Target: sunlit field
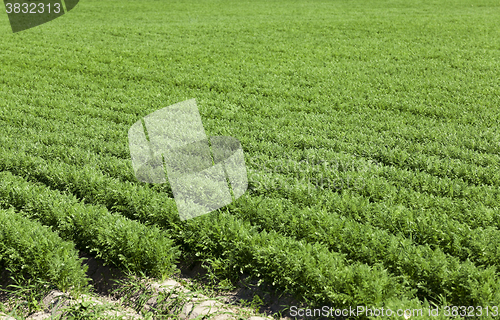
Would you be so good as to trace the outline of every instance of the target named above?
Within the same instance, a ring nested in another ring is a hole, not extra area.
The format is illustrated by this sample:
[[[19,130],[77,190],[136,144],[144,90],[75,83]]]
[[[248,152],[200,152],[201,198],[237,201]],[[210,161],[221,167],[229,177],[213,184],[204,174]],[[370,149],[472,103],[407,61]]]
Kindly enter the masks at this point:
[[[87,280],[78,252],[86,252],[126,271],[165,279],[175,274],[180,261],[202,262],[214,282],[235,284],[243,274],[270,284],[277,291],[292,295],[304,306],[326,306],[342,309],[359,306],[396,309],[437,307],[443,317],[447,306],[482,306],[485,320],[500,303],[500,2],[491,0],[457,1],[284,1],[141,1],[83,0],[71,12],[46,24],[13,34],[5,10],[0,16],[0,266],[27,277],[42,278],[61,290],[87,290]],[[239,140],[244,151],[248,177],[248,191],[232,204],[200,217],[181,221],[169,186],[141,183],[133,176],[127,132],[136,121],[160,108],[195,98],[208,136],[231,136]],[[467,316],[480,315],[477,308],[468,310]]]

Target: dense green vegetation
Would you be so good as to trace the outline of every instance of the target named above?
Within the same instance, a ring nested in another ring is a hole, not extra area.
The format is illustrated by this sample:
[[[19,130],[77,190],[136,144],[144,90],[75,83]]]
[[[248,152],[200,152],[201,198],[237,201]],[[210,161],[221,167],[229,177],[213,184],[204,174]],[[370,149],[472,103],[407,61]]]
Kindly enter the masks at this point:
[[[56,286],[60,289],[64,290],[73,289],[80,290],[87,285],[87,280],[85,274],[85,268],[82,268],[81,261],[78,257],[78,253],[75,249],[73,243],[63,240],[56,234],[46,227],[37,222],[28,219],[11,209],[9,210],[0,210],[0,224],[2,227],[0,230],[0,263],[6,265],[12,273],[23,276],[29,276],[52,282]]]
[[[89,205],[85,206],[77,201],[76,197],[63,195],[44,186],[39,186],[28,183],[21,178],[12,176],[8,171],[0,174],[2,182],[0,186],[0,194],[3,200],[11,206],[26,212],[32,217],[54,228],[65,239],[73,241],[82,249],[95,253],[97,257],[131,271],[141,271],[156,276],[165,277],[172,273],[173,264],[179,253],[167,233],[163,232],[153,226],[149,227],[118,215],[109,213],[105,208],[94,207]]]
[[[17,217],[1,231],[10,235],[22,219],[33,223],[33,231],[50,232],[39,224],[50,226],[52,243],[72,241],[78,249],[87,250],[124,269],[167,277],[180,259],[199,259],[220,279],[236,280],[241,273],[249,274],[297,296],[304,303],[340,307],[361,305],[400,308],[434,305],[496,306],[500,304],[500,67],[500,3],[492,0],[456,1],[315,1],[87,1],[66,15],[47,24],[11,35],[6,14],[0,14],[0,201],[5,217]],[[128,128],[142,117],[158,109],[195,97],[208,135],[229,135],[239,140],[245,152],[249,184],[248,192],[229,206],[200,217],[180,222],[169,185],[147,185],[134,179],[127,140]],[[30,267],[32,271],[52,267],[41,257]],[[19,251],[19,245],[4,237],[2,246]],[[73,249],[68,249],[68,260],[75,264]]]

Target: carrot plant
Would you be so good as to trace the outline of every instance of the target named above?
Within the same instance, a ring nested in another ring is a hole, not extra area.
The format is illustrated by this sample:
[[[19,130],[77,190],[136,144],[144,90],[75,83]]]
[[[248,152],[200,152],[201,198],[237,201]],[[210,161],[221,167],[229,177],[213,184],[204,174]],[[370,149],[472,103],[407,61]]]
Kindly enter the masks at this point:
[[[87,290],[88,279],[85,273],[87,268],[82,266],[82,259],[78,257],[78,253],[75,248],[74,243],[64,240],[49,228],[44,226],[38,222],[29,219],[13,209],[0,209],[0,265],[7,267],[12,275],[18,279],[28,277],[32,279],[39,279],[47,281],[61,290],[66,291],[70,289],[79,292]]]

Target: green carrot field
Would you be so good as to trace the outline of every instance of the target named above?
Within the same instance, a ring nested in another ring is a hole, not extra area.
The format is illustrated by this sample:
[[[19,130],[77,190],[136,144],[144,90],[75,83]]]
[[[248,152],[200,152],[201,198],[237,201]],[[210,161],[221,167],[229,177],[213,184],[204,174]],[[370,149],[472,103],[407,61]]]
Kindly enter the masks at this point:
[[[3,8],[0,15],[0,266],[28,276],[44,278],[63,290],[85,288],[86,279],[77,253],[83,250],[121,269],[162,279],[173,275],[180,261],[201,261],[219,281],[236,282],[242,273],[271,284],[279,292],[291,293],[302,305],[341,308],[360,306],[396,309],[455,306],[481,306],[500,315],[500,225],[500,2],[493,0],[448,1],[358,0],[175,1],[167,0],[82,0],[75,9],[58,19],[26,31],[13,34]],[[170,186],[141,183],[133,175],[127,131],[139,119],[161,108],[195,98],[208,136],[231,136],[239,140],[244,151],[248,177],[248,191],[232,204],[197,218],[180,221]]]

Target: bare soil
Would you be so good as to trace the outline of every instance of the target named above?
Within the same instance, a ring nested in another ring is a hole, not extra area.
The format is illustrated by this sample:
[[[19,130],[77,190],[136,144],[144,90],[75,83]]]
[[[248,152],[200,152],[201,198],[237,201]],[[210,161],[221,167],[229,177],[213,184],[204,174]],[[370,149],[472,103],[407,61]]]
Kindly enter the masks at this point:
[[[203,278],[206,274],[206,270],[198,263],[184,263],[178,265],[181,272],[173,277],[162,282],[145,279],[147,286],[155,292],[175,290],[174,298],[180,292],[187,297],[179,308],[178,317],[182,319],[193,319],[202,315],[218,320],[233,319],[242,319],[261,320],[274,318],[289,319],[285,316],[290,305],[298,305],[292,297],[274,292],[270,286],[264,283],[257,287],[257,281],[250,281],[247,275],[241,275],[236,289],[231,290],[209,291],[213,294],[209,296],[200,292],[187,289],[195,283],[199,286],[203,286]],[[54,314],[61,313],[62,308],[74,305],[83,301],[89,301],[94,305],[112,305],[117,307],[110,311],[109,316],[121,316],[127,319],[145,319],[142,315],[130,307],[139,297],[130,297],[128,303],[124,303],[120,295],[115,291],[122,287],[116,280],[126,281],[127,277],[123,272],[110,266],[106,266],[102,260],[96,259],[82,252],[80,256],[86,258],[84,262],[88,267],[87,274],[91,280],[93,289],[92,296],[82,296],[77,299],[57,290],[52,290],[45,295],[43,299],[44,310],[28,315],[27,319],[35,320],[48,319]],[[0,275],[0,288],[5,289],[12,283],[8,271],[3,270]],[[154,296],[143,304],[143,310],[149,310],[158,304]],[[6,292],[0,291],[0,303],[4,304],[9,300]],[[13,318],[0,314],[0,320]],[[255,301],[252,308],[248,307],[251,301]]]

